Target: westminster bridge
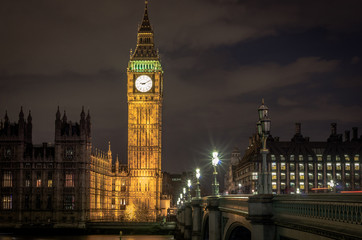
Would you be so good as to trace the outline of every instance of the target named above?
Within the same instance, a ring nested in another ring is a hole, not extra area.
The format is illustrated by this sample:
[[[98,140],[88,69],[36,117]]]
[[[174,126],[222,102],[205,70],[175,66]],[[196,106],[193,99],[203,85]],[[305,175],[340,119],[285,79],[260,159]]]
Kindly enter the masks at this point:
[[[177,215],[177,226],[179,238],[197,240],[202,240],[206,239],[215,240],[247,239],[260,240],[270,240],[323,239],[362,239],[362,194],[358,193],[356,194],[320,194],[298,195],[242,195],[212,196],[201,198],[195,198],[179,207]]]

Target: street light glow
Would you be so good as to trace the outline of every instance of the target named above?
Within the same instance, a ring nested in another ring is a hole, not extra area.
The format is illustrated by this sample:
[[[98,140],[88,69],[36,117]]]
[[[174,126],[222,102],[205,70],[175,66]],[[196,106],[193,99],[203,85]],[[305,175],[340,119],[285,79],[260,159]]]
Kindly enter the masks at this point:
[[[217,166],[219,163],[218,152],[214,151],[212,155],[213,155],[212,161],[212,165],[215,166]]]
[[[198,167],[196,170],[196,178],[199,179],[201,175],[200,173],[200,169]]]
[[[191,180],[189,178],[187,181],[187,185],[190,189],[191,185]]]

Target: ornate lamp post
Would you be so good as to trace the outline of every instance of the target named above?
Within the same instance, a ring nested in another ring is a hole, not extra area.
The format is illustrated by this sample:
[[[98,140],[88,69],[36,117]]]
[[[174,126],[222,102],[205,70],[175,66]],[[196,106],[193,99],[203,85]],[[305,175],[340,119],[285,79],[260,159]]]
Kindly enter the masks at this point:
[[[189,179],[187,180],[188,192],[188,202],[191,202],[191,187],[192,183],[191,185],[191,180]]]
[[[262,171],[259,175],[258,188],[258,194],[270,194],[272,193],[271,182],[271,176],[268,170],[266,161],[266,157],[268,153],[268,149],[266,147],[266,142],[270,132],[271,121],[269,117],[268,116],[268,108],[264,103],[264,98],[262,101],[262,105],[260,106],[258,110],[259,120],[257,124],[258,133],[261,139],[262,143],[262,147],[261,151],[262,157]]]
[[[197,181],[196,185],[197,183],[196,190],[196,198],[199,198],[197,199],[201,198],[200,188],[200,184],[199,179],[201,175],[200,173],[200,169],[198,167],[196,170],[196,177]]]
[[[212,185],[213,193],[214,196],[219,195],[219,184],[217,180],[217,170],[216,168],[220,161],[218,157],[218,152],[214,151],[213,154],[212,160],[212,164],[214,169],[213,176],[214,174],[214,181]]]
[[[183,195],[184,194],[180,193],[180,203],[182,206],[183,202]]]

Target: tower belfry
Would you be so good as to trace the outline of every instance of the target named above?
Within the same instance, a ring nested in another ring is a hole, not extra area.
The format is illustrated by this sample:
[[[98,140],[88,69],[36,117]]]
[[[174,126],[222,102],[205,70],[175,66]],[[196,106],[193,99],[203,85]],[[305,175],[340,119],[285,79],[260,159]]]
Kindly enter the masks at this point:
[[[161,139],[162,127],[163,73],[158,52],[155,48],[154,41],[154,33],[149,19],[148,10],[148,1],[146,0],[143,19],[138,28],[136,49],[130,55],[130,59],[127,70],[127,88],[128,110],[128,167],[130,176],[129,193],[130,204],[139,209],[140,208],[148,212],[149,219],[154,219],[160,210],[160,201],[162,181],[161,164],[161,152],[162,148]]]

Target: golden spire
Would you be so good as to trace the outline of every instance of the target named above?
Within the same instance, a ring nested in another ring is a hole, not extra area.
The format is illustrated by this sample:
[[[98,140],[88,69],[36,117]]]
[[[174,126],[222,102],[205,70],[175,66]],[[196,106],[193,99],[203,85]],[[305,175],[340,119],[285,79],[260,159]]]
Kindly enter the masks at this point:
[[[108,153],[108,159],[112,159],[111,145],[110,141],[107,143],[109,144]]]

